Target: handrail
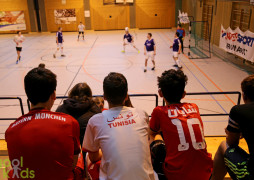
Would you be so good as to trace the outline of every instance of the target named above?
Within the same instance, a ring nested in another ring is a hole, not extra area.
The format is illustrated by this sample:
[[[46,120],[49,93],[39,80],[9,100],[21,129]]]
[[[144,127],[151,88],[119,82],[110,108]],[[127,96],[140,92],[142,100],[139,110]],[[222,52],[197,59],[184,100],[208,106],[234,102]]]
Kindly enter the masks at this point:
[[[22,99],[19,97],[0,97],[0,100],[4,100],[9,99],[9,100],[18,99],[19,101],[21,112],[23,116],[24,114],[24,109]],[[15,120],[18,118],[0,118],[0,120]]]
[[[130,97],[153,97],[157,98],[155,100],[155,107],[159,106],[158,105],[158,95],[156,94],[129,94]],[[57,96],[56,99],[66,99],[69,97],[67,96]],[[29,100],[27,99],[28,110],[30,111],[31,108]],[[103,95],[93,95],[93,97],[103,97]]]

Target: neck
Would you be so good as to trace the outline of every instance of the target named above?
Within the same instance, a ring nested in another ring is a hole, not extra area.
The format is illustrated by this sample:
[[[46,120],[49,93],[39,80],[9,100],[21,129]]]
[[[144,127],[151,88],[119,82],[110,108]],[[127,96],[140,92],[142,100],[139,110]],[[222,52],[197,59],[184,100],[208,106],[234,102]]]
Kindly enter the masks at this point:
[[[31,110],[36,109],[40,109],[38,108],[49,110],[51,109],[51,105],[50,107],[49,103],[45,102],[47,103],[39,103],[35,105],[31,104]]]
[[[124,106],[124,104],[114,105],[113,104],[109,104],[109,109],[113,108],[118,107]]]
[[[166,103],[166,105],[178,104],[182,103],[179,101],[174,101],[176,102],[171,101],[173,102],[168,102],[168,101],[164,99],[164,100]]]

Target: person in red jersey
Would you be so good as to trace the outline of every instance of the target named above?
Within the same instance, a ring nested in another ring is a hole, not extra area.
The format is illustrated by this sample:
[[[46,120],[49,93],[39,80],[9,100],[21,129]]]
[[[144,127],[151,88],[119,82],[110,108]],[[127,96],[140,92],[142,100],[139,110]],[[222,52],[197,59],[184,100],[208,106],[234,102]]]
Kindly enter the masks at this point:
[[[56,86],[57,84],[56,75],[49,70],[44,68],[33,68],[25,77],[24,84],[26,93],[28,98],[31,103],[31,111],[27,114],[20,117],[8,127],[5,133],[10,162],[11,162],[13,168],[9,178],[12,179],[23,179],[50,180],[70,180],[74,178],[73,169],[76,164],[78,155],[80,152],[80,141],[79,143],[80,130],[78,122],[72,116],[61,113],[58,113],[50,111],[56,98]]]
[[[166,148],[166,157],[163,165],[164,173],[167,179],[178,180],[209,180],[210,176],[211,176],[213,163],[210,155],[207,151],[204,136],[203,122],[202,122],[197,105],[192,103],[180,103],[181,99],[186,95],[185,88],[187,81],[187,76],[180,70],[175,70],[171,69],[163,73],[161,77],[158,77],[159,95],[163,98],[166,103],[166,106],[161,106],[157,107],[153,110],[152,117],[150,121],[150,134],[153,139],[157,134],[162,132]]]

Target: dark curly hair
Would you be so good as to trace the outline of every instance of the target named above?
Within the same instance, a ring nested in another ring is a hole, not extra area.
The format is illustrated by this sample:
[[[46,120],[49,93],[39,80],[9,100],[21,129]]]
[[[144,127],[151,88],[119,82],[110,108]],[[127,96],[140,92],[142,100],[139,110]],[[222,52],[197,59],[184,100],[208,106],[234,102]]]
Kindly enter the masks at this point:
[[[164,97],[168,102],[175,102],[173,103],[180,102],[180,101],[184,92],[188,79],[186,75],[180,70],[176,70],[172,69],[163,72],[161,77],[158,77],[158,86],[161,90]]]

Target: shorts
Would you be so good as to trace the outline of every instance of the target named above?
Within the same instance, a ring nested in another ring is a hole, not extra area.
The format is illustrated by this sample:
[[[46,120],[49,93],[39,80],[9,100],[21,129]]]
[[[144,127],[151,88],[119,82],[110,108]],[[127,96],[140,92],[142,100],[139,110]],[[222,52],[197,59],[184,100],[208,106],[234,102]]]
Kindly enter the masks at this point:
[[[16,51],[20,51],[21,52],[22,51],[22,47],[16,47]]]
[[[178,58],[178,54],[179,56],[178,52],[173,51],[173,57]]]
[[[248,172],[248,163],[250,155],[241,148],[239,147],[230,148],[230,146],[226,151],[224,157],[226,168],[229,174],[233,180],[254,180],[254,179],[253,175],[252,177],[249,170]]]
[[[154,51],[147,51],[146,55],[146,59],[147,59],[151,58],[151,60],[154,60]]]
[[[62,43],[58,43],[57,46],[57,48],[63,48],[63,44]]]
[[[79,31],[79,34],[84,34],[84,31]]]

